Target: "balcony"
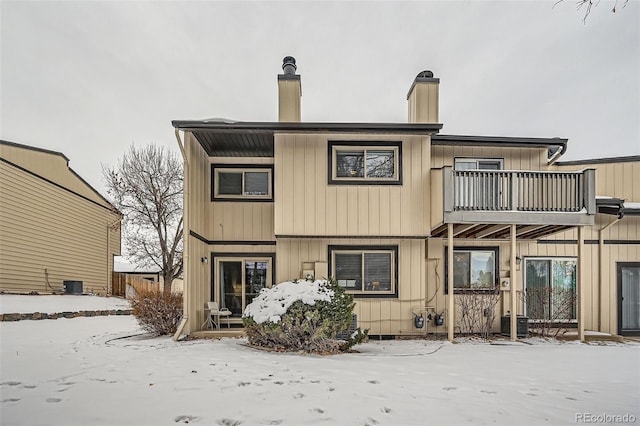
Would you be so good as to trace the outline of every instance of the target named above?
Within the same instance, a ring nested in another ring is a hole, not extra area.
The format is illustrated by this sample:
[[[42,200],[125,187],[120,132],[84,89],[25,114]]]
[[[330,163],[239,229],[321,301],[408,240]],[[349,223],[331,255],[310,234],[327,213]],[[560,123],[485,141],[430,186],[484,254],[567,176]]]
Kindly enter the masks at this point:
[[[591,169],[575,172],[519,171],[499,170],[455,170],[451,167],[444,167],[442,171],[443,197],[443,209],[442,222],[432,232],[433,237],[446,234],[447,224],[452,223],[457,225],[457,236],[481,238],[500,238],[508,233],[508,225],[519,225],[519,234],[532,239],[576,226],[593,225],[596,212],[595,193],[595,170]]]

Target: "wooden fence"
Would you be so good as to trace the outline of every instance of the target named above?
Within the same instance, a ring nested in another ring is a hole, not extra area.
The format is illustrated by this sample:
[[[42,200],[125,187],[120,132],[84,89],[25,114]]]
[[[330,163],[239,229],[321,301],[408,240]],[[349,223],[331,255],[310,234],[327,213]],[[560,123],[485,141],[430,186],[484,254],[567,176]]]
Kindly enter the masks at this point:
[[[158,292],[162,291],[158,282],[150,281],[139,276],[123,273],[113,272],[112,289],[112,293],[114,296],[127,297],[127,285],[130,285],[137,293],[148,291]]]

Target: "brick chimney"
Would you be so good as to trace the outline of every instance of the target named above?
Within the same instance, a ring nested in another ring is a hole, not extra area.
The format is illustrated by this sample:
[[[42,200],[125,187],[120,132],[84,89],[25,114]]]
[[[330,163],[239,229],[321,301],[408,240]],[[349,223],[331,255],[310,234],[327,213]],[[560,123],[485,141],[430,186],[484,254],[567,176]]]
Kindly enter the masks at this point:
[[[411,87],[407,96],[408,104],[408,121],[411,123],[439,123],[439,78],[434,78],[432,71],[422,71],[416,77]]]
[[[297,68],[295,58],[291,56],[287,56],[283,60],[282,68],[284,73],[278,75],[278,90],[279,102],[278,109],[280,122],[301,122],[301,80],[300,75],[295,74]]]

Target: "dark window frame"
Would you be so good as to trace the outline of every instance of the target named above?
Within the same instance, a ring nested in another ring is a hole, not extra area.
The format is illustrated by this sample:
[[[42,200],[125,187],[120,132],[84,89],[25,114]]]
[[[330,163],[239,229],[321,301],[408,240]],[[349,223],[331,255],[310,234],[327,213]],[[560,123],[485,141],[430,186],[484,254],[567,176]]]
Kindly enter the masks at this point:
[[[220,260],[238,258],[242,258],[243,261],[264,258],[271,258],[271,281],[272,287],[276,285],[276,252],[211,252],[210,255],[211,262],[210,267],[211,280],[210,285],[211,296],[210,297],[213,301],[216,287],[219,283],[215,273],[215,266],[219,259]]]
[[[211,164],[211,201],[222,202],[273,202],[275,189],[274,184],[274,164]],[[239,195],[235,196],[225,195],[216,195],[216,171],[221,169],[228,170],[247,171],[268,170],[270,175],[269,184],[269,188],[270,190],[268,196],[251,196]]]
[[[494,292],[499,290],[500,274],[500,259],[499,255],[500,251],[500,246],[454,246],[454,256],[456,251],[494,251],[494,286],[485,288],[464,288],[454,287],[454,294],[466,294]],[[448,262],[448,247],[445,246],[444,254],[445,282],[444,294],[447,295],[449,287]]]
[[[403,185],[402,162],[402,141],[348,141],[330,140],[328,143],[328,164],[327,177],[329,185]],[[397,151],[397,156],[396,165],[397,169],[396,173],[397,179],[379,178],[359,178],[355,179],[341,178],[334,178],[334,167],[337,166],[334,162],[334,149],[339,147],[352,148],[360,148],[364,149],[369,148],[379,148],[377,149],[388,148]]]
[[[375,251],[383,251],[392,252],[392,257],[393,263],[391,272],[392,286],[392,291],[388,292],[379,292],[379,293],[368,291],[354,291],[346,289],[347,294],[351,294],[356,298],[398,298],[398,290],[399,286],[398,277],[398,269],[399,265],[398,258],[398,245],[328,245],[328,269],[331,276],[335,278],[333,260],[333,251],[358,251],[362,252]]]

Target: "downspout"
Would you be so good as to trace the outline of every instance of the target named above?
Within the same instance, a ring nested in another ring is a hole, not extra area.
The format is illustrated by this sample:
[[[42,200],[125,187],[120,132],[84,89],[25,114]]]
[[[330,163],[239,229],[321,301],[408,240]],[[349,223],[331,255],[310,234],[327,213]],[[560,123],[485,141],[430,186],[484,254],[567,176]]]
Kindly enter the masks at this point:
[[[121,218],[111,223],[107,222],[106,230],[107,232],[106,239],[107,241],[106,246],[107,260],[106,264],[107,274],[107,279],[106,283],[107,285],[106,289],[107,295],[112,295],[112,284],[113,283],[109,284],[111,278],[109,274],[109,260],[111,256],[110,249],[110,235],[111,231],[116,229],[116,225],[120,224]]]
[[[183,157],[184,162],[187,163],[187,158],[183,142],[182,141],[179,134],[179,130],[177,127],[174,131],[180,150]]]
[[[616,218],[616,219],[600,229],[599,230],[598,260],[599,266],[599,271],[598,294],[599,294],[598,301],[598,331],[602,331],[601,325],[602,313],[603,285],[605,279],[603,269],[604,264],[603,255],[604,238],[603,235],[604,231],[608,229],[620,221],[621,217]]]

